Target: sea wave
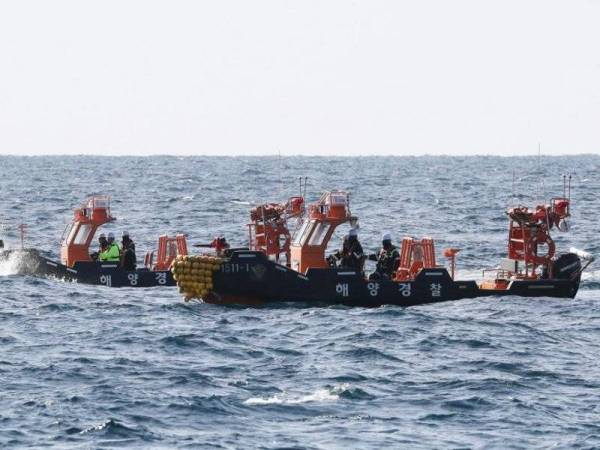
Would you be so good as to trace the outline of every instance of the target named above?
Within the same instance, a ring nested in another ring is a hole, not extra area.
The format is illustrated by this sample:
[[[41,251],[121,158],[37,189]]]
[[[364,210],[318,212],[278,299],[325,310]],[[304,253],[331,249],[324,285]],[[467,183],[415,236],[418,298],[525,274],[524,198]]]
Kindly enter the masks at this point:
[[[313,392],[305,394],[291,393],[282,393],[267,397],[253,397],[246,399],[243,403],[246,405],[261,405],[284,404],[290,405],[308,403],[334,402],[339,400],[342,395],[350,389],[349,384],[342,384],[336,386],[318,389]]]
[[[175,288],[117,289],[15,275],[19,261],[0,262],[0,374],[2,379],[0,448],[343,448],[600,448],[598,416],[600,317],[600,272],[595,262],[585,272],[576,300],[526,297],[478,298],[403,309],[392,305],[371,309],[280,304],[258,308],[184,303]],[[249,206],[262,201],[280,201],[298,193],[297,176],[309,176],[308,202],[317,199],[323,189],[348,189],[353,213],[361,219],[360,240],[366,252],[376,252],[383,233],[390,232],[398,244],[404,235],[435,237],[437,255],[446,247],[458,247],[457,278],[480,280],[482,268],[497,266],[506,253],[505,207],[512,196],[503,187],[512,186],[513,168],[540,167],[550,195],[562,192],[562,182],[554,174],[575,170],[585,182],[573,187],[572,231],[553,234],[559,252],[571,246],[597,252],[597,227],[600,157],[550,158],[399,158],[285,158],[281,165],[277,158],[193,158],[0,157],[3,175],[0,179],[0,212],[11,242],[18,242],[15,225],[29,223],[25,246],[47,251],[46,256],[59,258],[59,239],[74,208],[90,193],[111,193],[116,220],[102,228],[117,233],[127,229],[136,243],[139,260],[155,247],[159,234],[189,233],[200,241],[221,232],[234,246],[246,244]],[[535,201],[526,182],[516,188],[519,203],[530,204]],[[347,228],[338,228],[329,251],[340,245]]]

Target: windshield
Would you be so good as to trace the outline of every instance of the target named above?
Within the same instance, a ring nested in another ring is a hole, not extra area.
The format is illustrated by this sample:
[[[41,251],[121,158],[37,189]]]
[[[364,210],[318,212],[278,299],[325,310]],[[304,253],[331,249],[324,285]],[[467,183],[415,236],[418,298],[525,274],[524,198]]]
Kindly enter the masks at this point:
[[[347,201],[347,199],[346,195],[342,194],[331,194],[330,199],[331,204],[334,205],[346,205]]]
[[[317,224],[309,242],[309,245],[314,246],[318,246],[322,245],[324,239],[331,224],[324,222],[322,222]]]
[[[83,245],[87,243],[88,237],[91,230],[91,226],[88,224],[81,224],[78,232],[74,242],[73,243],[77,245]]]
[[[296,234],[293,241],[293,245],[301,245],[301,242],[303,242],[302,237],[305,233],[310,223],[309,221],[303,221],[302,225]]]
[[[77,231],[77,226],[74,225],[76,224],[71,224],[71,228],[70,228],[69,232],[66,243],[70,245]]]
[[[73,227],[73,222],[71,222],[67,224],[64,230],[60,241],[64,243],[69,236]]]

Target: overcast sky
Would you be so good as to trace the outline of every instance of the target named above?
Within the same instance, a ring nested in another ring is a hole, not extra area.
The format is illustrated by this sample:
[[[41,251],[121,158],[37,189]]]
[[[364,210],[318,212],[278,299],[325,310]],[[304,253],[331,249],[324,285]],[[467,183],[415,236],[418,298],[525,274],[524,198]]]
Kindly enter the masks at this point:
[[[536,154],[539,141],[545,154],[600,153],[600,0],[541,0],[283,1],[147,1],[35,1],[21,0],[0,2],[0,153],[49,154],[306,154]]]

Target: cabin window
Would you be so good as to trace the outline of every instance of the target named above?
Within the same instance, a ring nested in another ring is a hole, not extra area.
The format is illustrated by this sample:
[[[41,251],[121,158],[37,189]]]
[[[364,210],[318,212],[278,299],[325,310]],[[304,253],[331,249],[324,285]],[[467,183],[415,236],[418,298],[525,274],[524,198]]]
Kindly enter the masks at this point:
[[[347,199],[346,195],[342,194],[332,194],[330,197],[330,201],[332,205],[346,205],[347,201]]]
[[[316,226],[316,221],[313,220],[309,222],[309,226],[305,229],[300,239],[300,245],[303,246],[311,235]]]
[[[67,241],[66,239],[67,244],[71,244],[77,232],[78,228],[75,224],[72,223],[70,226],[71,227],[68,233],[68,234]]]
[[[68,243],[68,239],[70,236],[71,232],[73,228],[73,222],[68,223],[65,228],[61,237],[61,244],[66,243]]]
[[[314,246],[318,246],[322,245],[324,239],[330,227],[330,223],[322,222],[316,225],[308,245]]]
[[[306,240],[302,238],[304,234],[305,234],[310,223],[309,221],[304,221],[302,225],[296,234],[293,241],[293,245],[299,246],[300,245]]]
[[[73,243],[77,245],[83,245],[87,243],[88,237],[91,230],[91,228],[90,224],[82,224],[79,226],[79,230],[77,234]]]

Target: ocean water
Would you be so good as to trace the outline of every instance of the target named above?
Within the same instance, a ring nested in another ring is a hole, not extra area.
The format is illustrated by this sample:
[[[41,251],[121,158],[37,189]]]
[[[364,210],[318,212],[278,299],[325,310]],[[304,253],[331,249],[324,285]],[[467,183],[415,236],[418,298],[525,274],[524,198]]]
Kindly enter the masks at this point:
[[[600,271],[597,264],[589,268],[576,299],[520,298],[475,299],[409,308],[385,307],[370,309],[281,304],[255,308],[184,303],[174,288],[114,289],[13,275],[10,261],[0,266],[0,448],[375,448],[600,448]],[[495,266],[506,250],[506,206],[513,201],[527,204],[562,193],[562,173],[572,173],[573,216],[569,233],[554,233],[558,248],[574,246],[600,255],[600,156],[573,157],[519,158],[480,157],[248,158],[160,157],[0,157],[0,233],[9,245],[18,246],[17,224],[28,224],[27,244],[57,258],[59,239],[73,208],[91,194],[110,194],[117,221],[105,231],[129,231],[138,246],[138,257],[153,248],[160,233],[187,232],[190,242],[205,242],[221,232],[234,244],[245,244],[249,208],[257,202],[282,200],[298,193],[298,177],[308,176],[307,198],[314,201],[323,190],[336,188],[351,191],[351,210],[360,217],[360,238],[365,248],[375,250],[383,232],[391,232],[398,240],[404,235],[435,236],[438,250],[450,245],[459,247],[459,278],[479,277],[481,268]]]

